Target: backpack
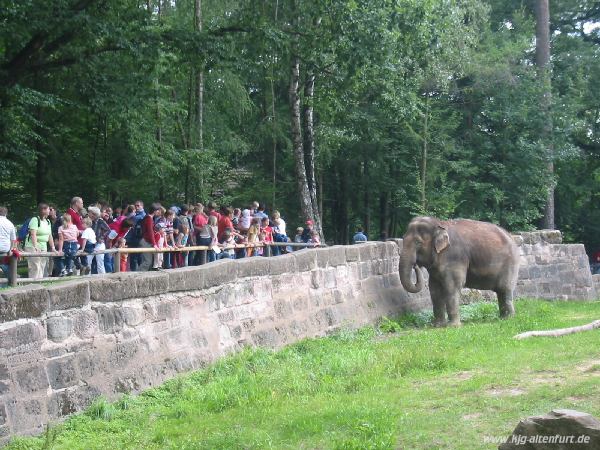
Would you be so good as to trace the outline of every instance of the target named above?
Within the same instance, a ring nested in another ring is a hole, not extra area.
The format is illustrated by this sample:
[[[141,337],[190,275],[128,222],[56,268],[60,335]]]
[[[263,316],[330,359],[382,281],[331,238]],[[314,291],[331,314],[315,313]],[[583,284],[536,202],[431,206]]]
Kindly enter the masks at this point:
[[[24,222],[20,227],[17,234],[17,239],[20,243],[24,242],[27,238],[29,234],[29,225],[32,218],[27,218]],[[40,226],[41,222],[39,217],[37,217],[38,223],[38,227]]]
[[[128,232],[129,242],[132,246],[138,246],[143,237],[143,222],[145,218],[145,216],[143,219],[137,220],[135,224],[132,229],[132,231],[130,237]]]

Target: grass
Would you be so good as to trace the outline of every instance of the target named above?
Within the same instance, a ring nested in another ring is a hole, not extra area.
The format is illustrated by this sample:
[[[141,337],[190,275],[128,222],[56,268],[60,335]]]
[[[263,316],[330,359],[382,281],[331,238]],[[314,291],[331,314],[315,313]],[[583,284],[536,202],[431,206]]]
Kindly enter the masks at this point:
[[[249,349],[222,359],[205,369],[169,381],[138,396],[126,396],[114,403],[99,399],[83,413],[49,430],[39,438],[17,438],[7,447],[14,450],[50,448],[85,449],[125,448],[138,449],[299,449],[433,449],[472,449],[497,448],[497,444],[484,444],[484,436],[508,436],[522,416],[545,413],[554,408],[573,408],[600,416],[600,335],[597,330],[558,338],[534,338],[518,341],[511,336],[523,331],[579,325],[600,318],[600,302],[548,302],[523,300],[516,303],[517,317],[507,320],[497,320],[497,305],[484,303],[463,307],[462,316],[466,323],[462,328],[437,329],[426,326],[430,313],[411,314],[395,320],[383,319],[380,326],[351,331],[346,330],[327,338],[304,340],[276,352],[263,349]]]

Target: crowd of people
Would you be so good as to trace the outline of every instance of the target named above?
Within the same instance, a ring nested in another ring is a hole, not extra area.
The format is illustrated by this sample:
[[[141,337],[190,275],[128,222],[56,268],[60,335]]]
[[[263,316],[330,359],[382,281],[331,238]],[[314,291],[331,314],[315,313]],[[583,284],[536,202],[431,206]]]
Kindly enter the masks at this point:
[[[17,230],[7,217],[7,208],[0,206],[0,258],[4,258],[0,267],[8,275],[7,260],[9,253],[19,254],[19,249],[26,252],[57,252],[55,257],[27,257],[29,277],[35,279],[53,276],[60,277],[73,275],[100,274],[114,271],[114,264],[119,264],[120,271],[146,271],[190,266],[225,258],[240,258],[265,255],[265,246],[246,244],[284,243],[269,247],[274,256],[294,250],[288,243],[303,243],[307,246],[320,246],[320,236],[311,220],[307,220],[304,227],[298,227],[293,236],[288,237],[287,224],[278,211],[267,214],[263,206],[256,202],[246,208],[217,207],[215,203],[174,206],[166,209],[159,203],[153,203],[147,209],[142,201],[113,209],[109,204],[97,203],[85,208],[82,197],[74,197],[66,211],[62,214],[52,205],[40,203],[36,214],[28,220]],[[101,253],[105,250],[118,247],[163,249],[168,251],[159,253],[120,253],[120,260],[115,262],[114,253]],[[207,246],[207,251],[180,250],[192,246]]]

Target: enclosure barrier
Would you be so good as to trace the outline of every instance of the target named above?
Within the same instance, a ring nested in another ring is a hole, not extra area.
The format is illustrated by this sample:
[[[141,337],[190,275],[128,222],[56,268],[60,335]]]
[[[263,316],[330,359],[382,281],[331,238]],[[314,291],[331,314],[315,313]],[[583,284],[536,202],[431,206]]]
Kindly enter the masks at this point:
[[[100,254],[112,254],[117,256],[116,261],[120,262],[121,255],[151,253],[151,254],[166,253],[185,253],[189,252],[200,251],[200,265],[206,264],[208,251],[218,246],[221,251],[233,249],[241,249],[264,248],[265,252],[264,257],[268,257],[272,256],[272,247],[276,246],[281,247],[290,247],[299,249],[321,247],[327,246],[323,244],[297,243],[273,242],[271,243],[241,244],[227,245],[220,244],[213,246],[195,246],[155,249],[157,248],[133,248],[123,247],[101,250],[88,253],[81,251],[77,252],[76,257],[85,256],[94,256]],[[9,280],[8,285],[12,287],[17,286],[19,280],[17,271],[19,258],[36,257],[41,257],[52,258],[61,257],[61,252],[25,252],[19,251],[18,254],[11,253],[9,256]],[[56,281],[56,276],[36,279],[20,279],[21,281],[37,283],[35,282]],[[120,263],[113,264],[115,274],[120,271]]]

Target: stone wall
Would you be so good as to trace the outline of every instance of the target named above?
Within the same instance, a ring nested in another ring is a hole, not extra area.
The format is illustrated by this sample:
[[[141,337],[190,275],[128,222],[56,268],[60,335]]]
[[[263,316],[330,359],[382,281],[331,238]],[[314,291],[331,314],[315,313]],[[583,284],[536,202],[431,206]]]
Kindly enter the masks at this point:
[[[246,345],[276,348],[303,338],[326,335],[342,327],[357,327],[375,322],[384,315],[394,316],[403,312],[431,308],[427,288],[418,294],[409,294],[401,287],[397,271],[402,240],[306,250],[278,257],[223,260],[203,266],[157,272],[115,274],[46,286],[32,286],[0,291],[0,442],[12,434],[41,433],[45,424],[81,410],[100,394],[112,399],[124,392],[136,392],[158,384],[180,372],[198,368]],[[523,264],[517,294],[530,297],[588,300],[596,297],[583,246],[550,242],[548,237],[523,236],[515,237],[521,248]]]
[[[5,438],[10,434],[41,433],[45,424],[82,409],[100,394],[113,398],[124,392],[135,392],[156,385],[180,372],[198,368],[219,357],[247,345],[277,348],[305,337],[326,335],[341,327],[357,327],[377,321],[383,315],[393,316],[403,311],[421,309],[429,305],[428,294],[409,295],[401,288],[397,273],[398,249],[394,242],[305,250],[279,257],[224,260],[203,266],[157,272],[116,274],[47,286],[32,286],[3,291],[0,298],[0,433]]]
[[[583,244],[562,244],[562,237],[560,232],[555,230],[523,233],[514,237],[519,246],[521,254],[521,262],[516,293],[517,297],[539,298],[553,300],[596,300],[598,296],[591,274],[588,257]]]

